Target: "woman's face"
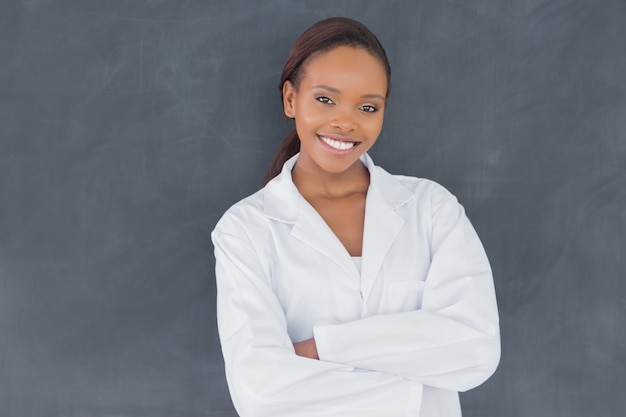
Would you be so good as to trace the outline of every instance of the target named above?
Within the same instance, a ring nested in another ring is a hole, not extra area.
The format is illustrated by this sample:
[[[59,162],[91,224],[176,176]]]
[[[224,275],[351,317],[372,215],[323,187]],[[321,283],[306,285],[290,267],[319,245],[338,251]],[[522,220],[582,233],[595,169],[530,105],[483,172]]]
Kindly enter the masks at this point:
[[[364,153],[370,149],[378,137],[382,128],[387,89],[387,78],[385,70],[379,60],[364,49],[356,47],[340,46],[314,57],[303,67],[298,89],[288,80],[283,87],[283,97],[284,111],[287,116],[295,119],[296,130],[301,141],[300,154],[297,164],[300,168],[306,168],[310,172],[322,172],[340,175],[354,165]]]

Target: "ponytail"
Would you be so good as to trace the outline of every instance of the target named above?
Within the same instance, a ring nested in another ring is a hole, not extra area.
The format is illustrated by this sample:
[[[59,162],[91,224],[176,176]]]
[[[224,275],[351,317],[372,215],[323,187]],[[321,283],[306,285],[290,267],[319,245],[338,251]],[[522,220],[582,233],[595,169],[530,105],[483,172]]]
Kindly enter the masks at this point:
[[[298,153],[300,149],[300,141],[295,128],[285,137],[273,159],[265,175],[262,186],[264,186],[281,172],[283,166],[286,161]]]

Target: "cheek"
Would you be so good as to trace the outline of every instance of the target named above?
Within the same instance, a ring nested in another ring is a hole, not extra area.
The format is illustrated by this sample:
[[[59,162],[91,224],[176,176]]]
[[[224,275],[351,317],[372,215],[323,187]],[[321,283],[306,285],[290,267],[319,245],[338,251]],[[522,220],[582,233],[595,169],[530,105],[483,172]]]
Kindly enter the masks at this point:
[[[364,122],[363,127],[367,135],[372,139],[377,138],[380,133],[382,129],[383,123],[383,115],[380,111],[381,114],[373,117],[365,123]]]
[[[295,119],[297,127],[299,124],[301,128],[316,128],[320,124],[324,123],[329,117],[314,106],[304,106],[299,106]]]

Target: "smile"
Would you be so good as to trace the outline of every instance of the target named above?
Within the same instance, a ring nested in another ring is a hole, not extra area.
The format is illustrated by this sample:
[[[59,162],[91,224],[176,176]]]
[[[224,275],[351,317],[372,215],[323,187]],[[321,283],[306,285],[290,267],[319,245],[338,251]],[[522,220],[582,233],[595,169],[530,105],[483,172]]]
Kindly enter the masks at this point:
[[[340,151],[344,151],[352,148],[358,144],[357,142],[345,141],[341,141],[322,136],[319,136],[320,139],[329,146],[335,149]]]

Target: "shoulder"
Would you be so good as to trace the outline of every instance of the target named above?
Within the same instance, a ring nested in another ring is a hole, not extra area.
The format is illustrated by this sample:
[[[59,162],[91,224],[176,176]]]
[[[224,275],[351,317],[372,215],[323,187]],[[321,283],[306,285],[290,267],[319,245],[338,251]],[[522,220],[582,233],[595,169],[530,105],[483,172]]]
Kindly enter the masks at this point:
[[[250,240],[261,240],[271,234],[272,225],[285,224],[292,224],[297,217],[302,200],[296,187],[293,183],[291,175],[291,169],[297,157],[297,155],[286,162],[280,174],[274,178],[261,189],[236,203],[228,209],[218,222],[213,232],[214,237],[220,233],[235,233],[239,235],[246,234]]]
[[[450,194],[450,192],[442,185],[430,179],[405,175],[389,174],[397,181],[409,190],[416,195],[433,194]]]
[[[248,235],[253,230],[263,223],[265,218],[264,213],[264,199],[265,189],[262,189],[243,199],[230,206],[217,222],[212,234],[213,239],[222,234],[241,235]]]
[[[419,205],[427,204],[436,207],[447,201],[457,202],[456,197],[446,188],[442,185],[432,180],[424,178],[390,173],[380,166],[373,166],[369,170],[374,173],[373,177],[377,183],[382,193],[388,196],[388,198],[397,198],[404,195],[407,200],[412,199]]]

